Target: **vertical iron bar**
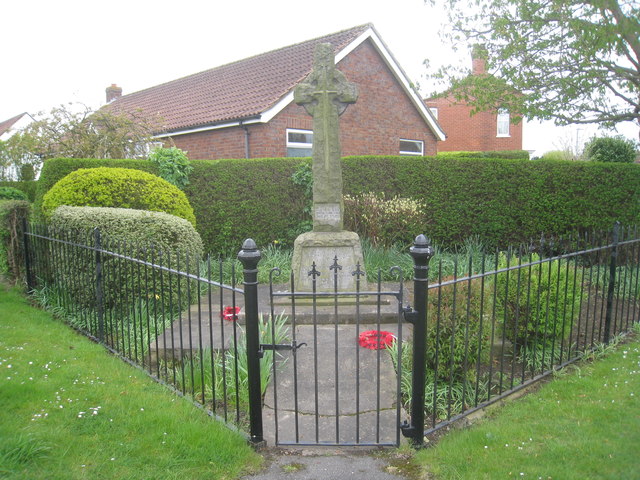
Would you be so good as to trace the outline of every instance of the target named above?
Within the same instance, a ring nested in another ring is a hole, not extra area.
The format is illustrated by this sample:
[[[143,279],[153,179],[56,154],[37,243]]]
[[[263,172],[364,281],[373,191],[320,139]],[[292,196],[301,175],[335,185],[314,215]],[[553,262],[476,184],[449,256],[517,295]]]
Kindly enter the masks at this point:
[[[103,283],[101,249],[101,236],[99,228],[94,228],[95,252],[95,259],[96,265],[95,269],[96,275],[96,297],[98,321],[98,338],[101,343],[104,343],[104,326],[103,303]]]
[[[258,297],[258,264],[261,258],[260,252],[252,239],[246,239],[237,257],[243,265],[243,280],[245,300],[246,342],[249,406],[250,434],[250,441],[255,445],[264,443],[263,433],[262,410],[261,383],[260,375],[259,340]]]
[[[424,441],[424,415],[426,372],[426,333],[428,282],[429,262],[434,253],[429,240],[426,236],[420,235],[415,238],[414,245],[409,249],[414,263],[414,299],[416,311],[413,335],[413,351],[412,390],[411,415],[411,424],[407,430],[414,446],[421,446]]]
[[[297,360],[296,349],[293,353],[294,399],[294,405],[295,413],[294,411],[295,427],[295,442],[299,444],[299,424],[298,391],[298,383]],[[291,313],[292,317],[292,336],[293,344],[297,346],[296,329],[296,315],[295,292],[295,275],[293,271],[291,275],[292,309]]]
[[[336,436],[336,444],[339,444],[339,422],[340,418],[339,399],[339,349],[338,316],[338,271],[343,268],[338,263],[337,254],[334,258],[334,263],[330,266],[329,271],[333,270],[334,296],[334,341],[335,347],[334,354],[334,375],[335,381],[334,385],[335,395],[335,406],[336,416],[335,420]]]
[[[607,344],[610,342],[611,330],[611,322],[613,301],[616,277],[617,260],[618,252],[618,245],[620,222],[615,222],[613,229],[613,240],[612,249],[610,257],[610,261],[609,280],[607,298],[605,324],[604,339],[604,343]]]
[[[25,269],[27,288],[27,292],[30,293],[34,290],[34,284],[33,277],[31,269],[31,246],[29,237],[30,233],[29,230],[29,226],[26,218],[22,218],[23,236],[23,245],[24,251]]]

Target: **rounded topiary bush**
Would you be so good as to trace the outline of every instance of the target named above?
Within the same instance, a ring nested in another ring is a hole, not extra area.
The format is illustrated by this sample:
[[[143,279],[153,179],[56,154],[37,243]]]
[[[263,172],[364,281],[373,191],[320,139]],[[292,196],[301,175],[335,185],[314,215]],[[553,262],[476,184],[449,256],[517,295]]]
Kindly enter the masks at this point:
[[[180,189],[159,177],[149,173],[133,169],[100,167],[91,169],[79,169],[62,178],[44,195],[42,205],[42,212],[47,219],[56,208],[64,205],[71,206],[112,207],[163,212],[183,218],[195,226],[195,216],[192,208],[186,196]]]
[[[26,193],[20,190],[13,187],[0,187],[0,200],[23,200],[28,201],[28,197]]]

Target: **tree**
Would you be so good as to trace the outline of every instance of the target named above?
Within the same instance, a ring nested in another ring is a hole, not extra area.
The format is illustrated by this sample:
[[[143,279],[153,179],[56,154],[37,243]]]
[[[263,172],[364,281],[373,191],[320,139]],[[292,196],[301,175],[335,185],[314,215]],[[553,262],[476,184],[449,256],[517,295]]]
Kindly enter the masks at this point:
[[[584,156],[587,160],[603,162],[612,162],[633,163],[636,159],[637,153],[636,148],[633,142],[620,136],[614,137],[593,137],[585,146]]]
[[[470,76],[453,67],[445,67],[430,76],[450,85],[456,99],[468,102],[477,111],[505,108],[529,118],[552,120],[561,125],[595,123],[607,128],[626,121],[640,123],[640,2],[633,0],[424,0],[432,5],[444,3],[449,15],[449,27],[442,34],[446,42],[458,48],[462,45],[480,45],[484,47],[490,75]],[[513,90],[505,89],[505,82],[522,95],[513,95]]]
[[[19,173],[24,165],[31,165],[37,170],[45,159],[57,157],[80,158],[144,158],[147,154],[147,146],[152,140],[154,123],[146,118],[133,115],[123,115],[115,114],[106,109],[94,111],[83,105],[77,106],[70,104],[54,108],[48,115],[40,113],[36,117],[35,121],[0,144],[0,164],[4,167],[13,166]]]

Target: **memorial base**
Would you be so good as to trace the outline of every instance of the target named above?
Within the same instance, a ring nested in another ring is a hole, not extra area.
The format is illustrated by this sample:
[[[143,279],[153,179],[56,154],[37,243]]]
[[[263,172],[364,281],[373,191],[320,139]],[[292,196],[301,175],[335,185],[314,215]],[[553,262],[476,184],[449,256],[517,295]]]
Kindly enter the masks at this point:
[[[292,271],[295,276],[295,286],[296,292],[313,292],[313,278],[309,273],[312,269],[313,263],[320,275],[315,277],[316,292],[334,292],[336,283],[338,292],[356,292],[357,275],[352,275],[360,264],[360,270],[364,272],[364,262],[360,238],[355,232],[342,231],[340,232],[309,232],[301,235],[295,240],[292,264]],[[363,274],[360,278],[360,291],[367,291],[366,278]],[[330,269],[336,259],[340,269]]]

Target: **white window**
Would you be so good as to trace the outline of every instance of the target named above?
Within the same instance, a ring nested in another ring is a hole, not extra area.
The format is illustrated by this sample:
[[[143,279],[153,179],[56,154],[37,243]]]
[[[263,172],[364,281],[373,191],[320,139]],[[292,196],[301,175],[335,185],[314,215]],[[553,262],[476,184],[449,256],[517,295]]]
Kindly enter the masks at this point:
[[[510,116],[508,111],[504,109],[499,109],[497,117],[497,137],[510,137]]]
[[[438,120],[438,108],[436,107],[429,107],[430,111],[436,120],[437,118]]]
[[[409,155],[422,156],[424,151],[424,142],[422,141],[416,140],[400,139],[400,155]]]
[[[313,132],[310,130],[286,129],[286,137],[287,157],[307,157],[312,156]]]

